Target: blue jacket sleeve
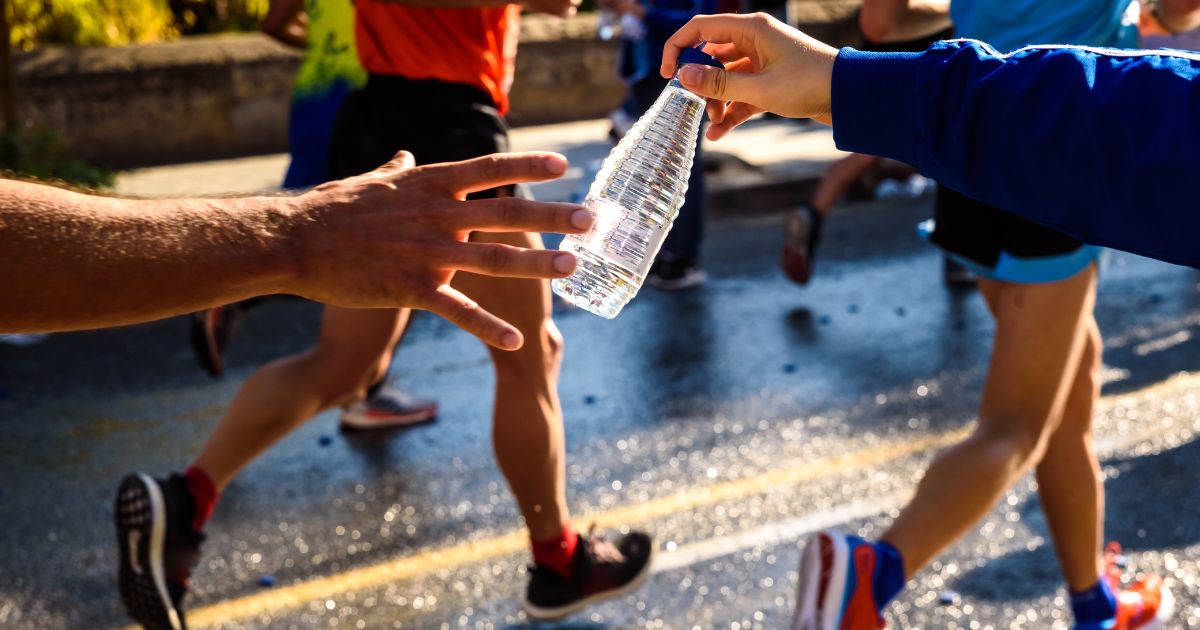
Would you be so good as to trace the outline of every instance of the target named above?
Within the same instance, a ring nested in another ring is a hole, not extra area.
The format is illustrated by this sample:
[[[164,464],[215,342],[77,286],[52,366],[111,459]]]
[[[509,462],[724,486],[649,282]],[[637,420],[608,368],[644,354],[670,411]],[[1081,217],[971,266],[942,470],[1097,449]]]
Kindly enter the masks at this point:
[[[1200,55],[1171,51],[1127,51],[1073,47],[1032,47],[1002,55],[977,41],[940,42],[923,53],[866,53],[844,48],[835,61],[832,90],[832,115],[835,141],[840,149],[904,160],[934,179],[975,198],[1046,225],[1081,240],[1194,267],[1200,265]]]

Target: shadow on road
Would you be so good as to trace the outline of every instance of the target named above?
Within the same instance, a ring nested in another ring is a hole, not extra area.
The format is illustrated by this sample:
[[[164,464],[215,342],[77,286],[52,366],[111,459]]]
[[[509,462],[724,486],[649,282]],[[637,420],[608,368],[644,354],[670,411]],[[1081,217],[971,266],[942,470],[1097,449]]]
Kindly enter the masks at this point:
[[[1106,483],[1106,539],[1120,542],[1126,551],[1133,552],[1187,547],[1200,542],[1200,534],[1193,525],[1200,510],[1187,507],[1196,504],[1192,495],[1200,478],[1195,462],[1200,460],[1200,439],[1148,456],[1109,460],[1104,463],[1110,475]],[[1022,520],[1048,542],[1032,550],[1021,550],[1005,555],[963,575],[953,586],[965,596],[993,602],[1025,600],[1052,594],[1062,587],[1062,578],[1056,556],[1036,496],[1030,496],[1021,507]],[[1173,511],[1180,505],[1183,512]]]

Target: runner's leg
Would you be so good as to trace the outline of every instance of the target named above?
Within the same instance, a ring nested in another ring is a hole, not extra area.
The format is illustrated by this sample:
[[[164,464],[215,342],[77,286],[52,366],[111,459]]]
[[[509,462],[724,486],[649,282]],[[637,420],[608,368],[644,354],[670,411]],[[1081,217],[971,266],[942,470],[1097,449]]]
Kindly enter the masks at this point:
[[[1017,284],[986,280],[979,283],[996,317],[996,331],[987,381],[982,398],[978,426],[969,438],[938,455],[919,484],[916,494],[882,538],[901,552],[909,578],[988,513],[1011,485],[1040,460],[1052,435],[1060,422],[1086,342],[1094,299],[1096,268],[1092,266],[1064,281],[1042,284]],[[1091,487],[1095,479],[1090,473],[1074,482]]]
[[[1059,428],[1050,438],[1045,453],[1036,470],[1040,499],[1068,587],[1075,592],[1082,591],[1094,585],[1101,575],[1104,520],[1104,489],[1093,441],[1092,422],[1094,405],[1099,393],[1102,340],[1094,318],[1088,318],[1085,331],[1086,343]]]
[[[565,451],[562,412],[557,392],[557,382],[563,344],[562,338],[551,318],[551,296],[548,282],[536,280],[488,278],[461,272],[455,276],[454,285],[491,312],[517,326],[526,338],[521,350],[510,352],[489,347],[496,371],[493,440],[497,461],[514,494],[533,540],[551,539],[559,535],[570,521],[565,492]],[[524,247],[542,247],[538,234],[476,234],[471,237],[475,242],[492,242]]]
[[[258,371],[245,382],[195,462],[195,466],[204,471],[220,492],[241,469],[272,444],[321,411],[361,399],[367,389],[386,373],[393,347],[403,330],[409,316],[408,309],[350,309],[326,306],[317,344],[306,352],[272,362]]]

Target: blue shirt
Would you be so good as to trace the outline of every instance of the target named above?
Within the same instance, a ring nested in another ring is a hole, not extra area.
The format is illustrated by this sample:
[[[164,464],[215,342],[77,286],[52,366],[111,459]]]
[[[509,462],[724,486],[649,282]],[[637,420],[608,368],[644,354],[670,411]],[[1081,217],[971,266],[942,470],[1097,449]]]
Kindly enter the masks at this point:
[[[941,42],[922,53],[866,53],[844,48],[833,67],[832,115],[836,145],[843,150],[882,156],[907,162],[923,173],[972,197],[1040,223],[1082,241],[1200,268],[1200,191],[1195,174],[1200,167],[1200,54],[1171,51],[1118,51],[1077,47],[1034,47],[1003,55],[976,41]]]
[[[1137,28],[1139,5],[1136,0],[951,0],[951,16],[958,36],[986,42],[998,51],[1005,52],[1029,45],[1048,44],[1063,44],[1126,48],[1137,48],[1138,36]]]

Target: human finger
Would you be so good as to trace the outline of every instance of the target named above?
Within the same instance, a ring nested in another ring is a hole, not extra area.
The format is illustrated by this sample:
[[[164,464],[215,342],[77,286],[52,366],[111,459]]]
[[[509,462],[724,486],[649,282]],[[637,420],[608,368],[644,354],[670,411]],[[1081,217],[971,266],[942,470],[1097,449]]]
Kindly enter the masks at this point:
[[[705,45],[704,52],[712,56],[720,61],[728,67],[729,64],[743,59],[748,59],[745,53],[732,44],[728,43],[720,44],[709,43]]]
[[[704,97],[721,101],[753,101],[756,94],[755,75],[737,73],[721,68],[696,64],[687,64],[680,70],[679,79],[683,86],[694,93]]]
[[[426,167],[438,181],[438,185],[454,195],[464,194],[518,183],[542,181],[558,178],[565,173],[568,164],[566,158],[556,153],[531,152],[527,153],[515,153],[493,154],[465,161],[432,165]]]
[[[693,47],[702,42],[712,42],[717,45],[732,44],[734,50],[743,51],[742,57],[755,50],[752,45],[758,29],[771,19],[764,14],[744,15],[721,14],[695,16],[668,39],[664,46],[660,74],[666,79],[674,75],[679,56],[684,49]]]
[[[438,268],[459,270],[491,276],[504,277],[548,279],[566,277],[574,271],[577,263],[573,254],[555,250],[530,249],[501,244],[468,242],[450,244],[434,251],[431,263]]]
[[[710,125],[706,135],[711,140],[717,140],[724,136],[733,129],[755,115],[762,112],[762,109],[742,102],[735,102],[727,108],[726,112],[723,119]]]
[[[567,234],[578,234],[586,232],[593,223],[593,214],[578,204],[542,202],[512,197],[467,201],[457,205],[454,213],[447,213],[447,221],[456,228],[473,231],[496,232],[547,232]]]
[[[425,309],[446,319],[458,327],[477,337],[485,343],[503,350],[518,350],[523,344],[523,337],[520,331],[513,325],[487,311],[464,294],[448,285],[440,285],[436,291],[429,296]]]

